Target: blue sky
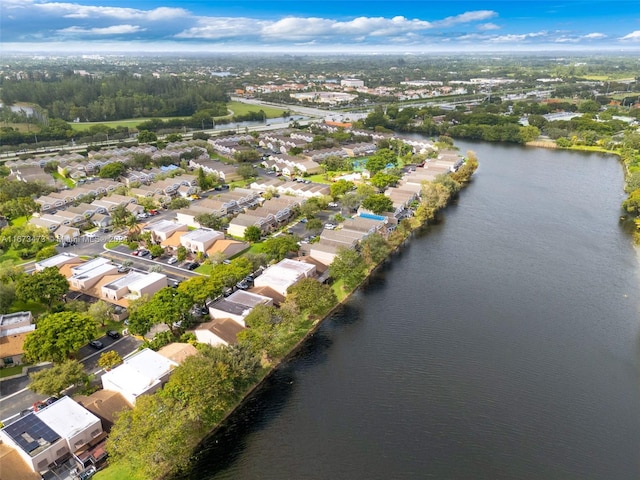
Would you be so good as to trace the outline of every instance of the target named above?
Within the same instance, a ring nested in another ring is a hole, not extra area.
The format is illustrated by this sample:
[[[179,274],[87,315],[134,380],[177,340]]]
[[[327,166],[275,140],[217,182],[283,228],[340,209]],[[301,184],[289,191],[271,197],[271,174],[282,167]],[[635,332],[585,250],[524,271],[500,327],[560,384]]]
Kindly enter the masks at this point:
[[[640,1],[549,0],[531,1],[505,0],[483,1],[441,0],[437,2],[420,0],[317,1],[301,0],[293,1],[133,0],[0,0],[0,43],[3,51],[57,51],[95,53],[107,51],[194,52],[344,52],[353,53],[507,51],[574,50],[613,50],[626,51],[640,49]]]

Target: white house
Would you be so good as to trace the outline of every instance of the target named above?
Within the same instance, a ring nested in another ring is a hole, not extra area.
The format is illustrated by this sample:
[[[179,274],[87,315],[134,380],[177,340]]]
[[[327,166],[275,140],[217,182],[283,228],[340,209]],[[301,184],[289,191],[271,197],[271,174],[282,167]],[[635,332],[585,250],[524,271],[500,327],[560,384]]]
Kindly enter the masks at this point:
[[[66,395],[52,404],[38,411],[36,415],[65,441],[67,447],[71,453],[73,453],[99,436],[103,431],[100,419]]]
[[[312,264],[297,261],[289,259],[285,259],[278,263],[268,268],[259,276],[255,280],[254,287],[269,287],[284,296],[286,296],[288,288],[304,278],[314,277],[316,272],[316,267]]]
[[[180,238],[180,243],[189,251],[194,252],[200,252],[204,253],[213,245],[216,240],[224,239],[224,234],[220,232],[211,229],[202,228],[190,231],[184,234]]]
[[[237,334],[245,328],[238,322],[229,318],[223,318],[221,319],[214,319],[208,322],[201,324],[194,330],[197,340],[202,343],[206,343],[212,346],[225,346],[237,343]]]
[[[145,273],[141,272],[129,272],[129,273],[113,281],[102,286],[101,291],[101,295],[105,300],[116,301],[126,297],[129,300],[138,298],[144,295],[148,295],[150,297],[159,290],[167,286],[167,279],[166,275],[156,272]]]
[[[140,395],[153,393],[168,381],[171,371],[179,364],[149,349],[144,349],[125,359],[123,364],[106,373],[101,377],[103,389],[118,392],[133,406]]]
[[[261,304],[266,305],[272,305],[273,301],[271,298],[261,295],[241,290],[238,290],[230,296],[217,301],[209,305],[210,316],[214,319],[224,319],[229,318],[236,322],[243,327],[246,327],[244,319],[254,307]]]

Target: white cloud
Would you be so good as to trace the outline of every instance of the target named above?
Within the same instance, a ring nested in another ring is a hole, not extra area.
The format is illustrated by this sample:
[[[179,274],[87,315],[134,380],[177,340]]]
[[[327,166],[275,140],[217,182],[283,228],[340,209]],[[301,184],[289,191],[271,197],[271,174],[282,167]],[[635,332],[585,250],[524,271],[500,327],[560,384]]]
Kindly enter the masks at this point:
[[[125,25],[116,25],[108,27],[98,28],[92,28],[88,29],[80,27],[74,26],[59,30],[58,33],[65,34],[71,34],[75,35],[79,34],[90,35],[118,35],[135,33],[147,30],[135,25],[123,24]]]
[[[445,18],[445,19],[433,22],[434,26],[441,27],[446,27],[454,25],[463,23],[467,23],[486,20],[497,16],[497,13],[495,11],[487,10],[481,10],[477,11],[472,11],[463,13],[458,15]]]
[[[481,31],[499,30],[501,27],[493,23],[484,23],[486,24],[481,24],[477,26],[477,29]]]
[[[620,40],[626,41],[627,40],[636,41],[640,41],[640,30],[636,30],[636,31],[630,33],[620,38]]]
[[[491,42],[498,43],[515,43],[522,42],[529,39],[547,36],[547,32],[542,31],[540,32],[534,32],[522,34],[511,34],[494,37],[490,39]]]
[[[131,8],[119,7],[95,6],[81,5],[73,3],[61,2],[50,2],[38,3],[27,1],[18,4],[12,0],[8,0],[13,2],[14,8],[19,8],[19,7],[38,10],[42,12],[66,18],[105,18],[128,19],[152,21],[170,20],[179,17],[189,16],[191,14],[187,10],[180,8],[159,7],[152,10],[143,10]]]
[[[216,40],[228,38],[235,38],[250,35],[255,35],[262,27],[261,22],[249,18],[237,17],[199,17],[196,26],[184,30],[176,35],[175,38],[199,39]]]
[[[598,32],[594,32],[582,36],[581,38],[588,39],[598,39],[605,38],[608,36],[604,34]]]

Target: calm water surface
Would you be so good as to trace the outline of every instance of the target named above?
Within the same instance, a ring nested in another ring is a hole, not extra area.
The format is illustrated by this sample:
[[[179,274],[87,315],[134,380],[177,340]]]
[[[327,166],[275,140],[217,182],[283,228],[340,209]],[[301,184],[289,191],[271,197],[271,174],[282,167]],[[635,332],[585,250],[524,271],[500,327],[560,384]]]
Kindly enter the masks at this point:
[[[463,151],[474,149],[482,162],[471,186],[462,193],[459,204],[446,209],[442,223],[417,236],[338,313],[328,320],[298,356],[280,371],[210,443],[191,473],[193,479],[560,479],[636,480],[640,478],[640,285],[638,256],[618,223],[623,177],[618,161],[598,155],[457,142]]]

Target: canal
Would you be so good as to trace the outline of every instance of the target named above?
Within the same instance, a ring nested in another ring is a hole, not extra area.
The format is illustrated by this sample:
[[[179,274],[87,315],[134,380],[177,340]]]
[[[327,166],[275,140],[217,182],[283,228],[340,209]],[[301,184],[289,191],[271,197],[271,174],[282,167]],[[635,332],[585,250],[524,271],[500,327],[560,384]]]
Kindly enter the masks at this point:
[[[599,155],[499,145],[456,142],[461,149],[477,151],[481,167],[457,203],[446,209],[441,222],[420,233],[320,328],[295,359],[285,365],[203,449],[189,479],[454,479],[637,480],[640,476],[640,287],[638,255],[618,222],[623,182],[622,168],[615,159]]]

